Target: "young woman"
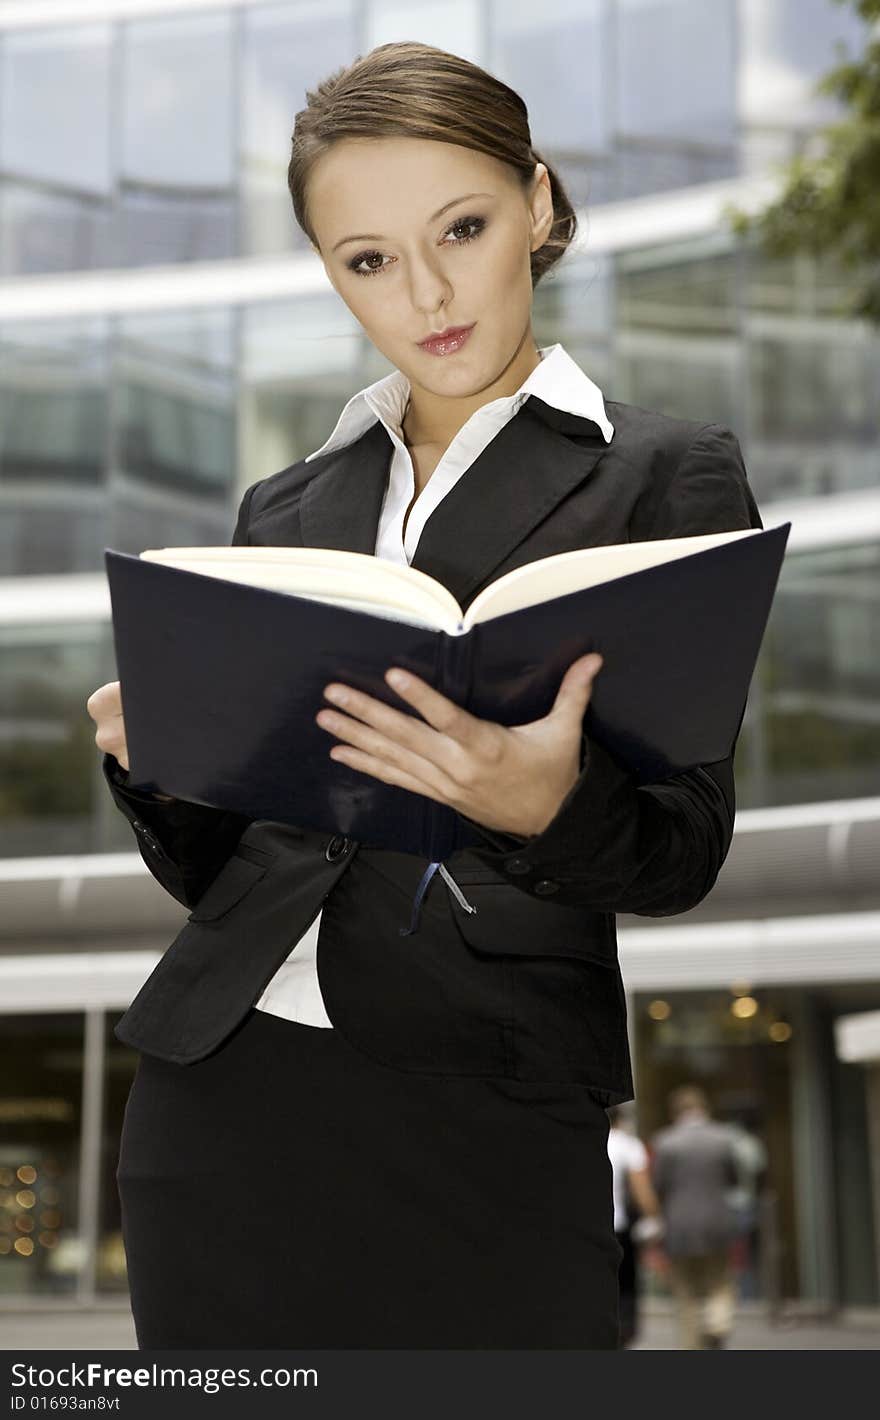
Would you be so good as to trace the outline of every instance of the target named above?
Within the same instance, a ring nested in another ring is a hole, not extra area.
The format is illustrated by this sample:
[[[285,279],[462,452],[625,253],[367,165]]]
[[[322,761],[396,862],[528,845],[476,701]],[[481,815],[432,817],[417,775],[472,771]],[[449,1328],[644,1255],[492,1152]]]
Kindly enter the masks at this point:
[[[108,784],[153,874],[192,914],[116,1029],[141,1055],[126,1111],[118,1173],[133,1310],[141,1346],[616,1348],[619,1245],[614,1236],[606,1106],[633,1097],[613,914],[667,915],[693,907],[711,888],[732,839],[733,758],[641,788],[584,726],[598,663],[584,656],[563,670],[554,705],[536,722],[510,727],[476,718],[413,675],[381,701],[331,680],[315,716],[327,732],[328,759],[455,808],[475,840],[443,864],[131,789],[118,681],[89,697]],[[538,349],[532,329],[533,290],[571,243],[576,220],[559,178],[532,148],[525,104],[507,85],[460,57],[416,43],[383,45],[318,85],[297,117],[288,178],[295,214],[341,299],[394,370],[350,399],[322,448],[245,490],[234,543],[337,546],[409,563],[441,579],[465,608],[482,587],[513,567],[578,546],[761,526],[735,437],[722,425],[680,420],[605,399],[559,343]]]

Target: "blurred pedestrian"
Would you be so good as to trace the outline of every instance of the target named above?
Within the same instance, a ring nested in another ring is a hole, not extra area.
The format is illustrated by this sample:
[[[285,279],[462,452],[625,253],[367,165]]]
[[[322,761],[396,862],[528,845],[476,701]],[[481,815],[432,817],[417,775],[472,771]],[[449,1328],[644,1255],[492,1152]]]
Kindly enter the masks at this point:
[[[708,1349],[724,1347],[732,1325],[735,1294],[729,1247],[736,1232],[736,1216],[727,1195],[740,1178],[731,1129],[711,1118],[706,1094],[696,1085],[685,1085],[671,1092],[668,1103],[672,1124],[658,1133],[653,1140],[652,1180],[659,1198],[664,1226],[664,1247],[669,1263],[670,1284],[677,1303],[683,1349]]]
[[[649,1154],[644,1144],[634,1132],[631,1107],[627,1104],[608,1109],[610,1125],[607,1146],[612,1166],[613,1188],[614,1230],[622,1251],[619,1273],[619,1300],[620,1348],[628,1347],[636,1337],[638,1328],[639,1264],[636,1233],[640,1224],[642,1238],[659,1232],[660,1205],[651,1181]]]
[[[738,1282],[739,1296],[754,1297],[758,1294],[758,1272],[761,1246],[759,1208],[759,1187],[767,1169],[768,1157],[765,1145],[753,1126],[752,1117],[741,1110],[739,1117],[728,1121],[739,1172],[738,1182],[728,1193],[728,1201],[735,1215],[737,1224]]]

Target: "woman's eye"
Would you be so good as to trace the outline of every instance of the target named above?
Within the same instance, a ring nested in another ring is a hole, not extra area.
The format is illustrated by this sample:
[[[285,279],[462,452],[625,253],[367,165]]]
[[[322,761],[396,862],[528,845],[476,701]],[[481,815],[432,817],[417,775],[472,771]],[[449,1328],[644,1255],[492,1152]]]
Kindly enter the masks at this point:
[[[475,216],[457,220],[448,230],[448,232],[453,232],[461,228],[465,228],[472,227],[477,229],[463,238],[456,241],[453,245],[460,245],[464,242],[472,240],[479,235],[482,230],[485,226],[485,219]]]
[[[370,260],[376,257],[381,257],[381,253],[375,252],[368,252],[355,258],[349,263],[350,269],[359,275],[366,276],[376,274],[384,268],[381,266],[372,267],[365,270],[360,270],[362,263]]]
[[[475,229],[449,243],[454,246],[463,245],[479,236],[487,223],[482,217],[475,216],[456,220],[447,230],[444,236],[457,232],[461,229]],[[377,274],[388,268],[383,264],[379,264],[362,270],[364,264],[378,257],[380,263],[384,261],[383,254],[377,251],[367,251],[358,255],[348,263],[350,269],[360,276],[370,276]]]

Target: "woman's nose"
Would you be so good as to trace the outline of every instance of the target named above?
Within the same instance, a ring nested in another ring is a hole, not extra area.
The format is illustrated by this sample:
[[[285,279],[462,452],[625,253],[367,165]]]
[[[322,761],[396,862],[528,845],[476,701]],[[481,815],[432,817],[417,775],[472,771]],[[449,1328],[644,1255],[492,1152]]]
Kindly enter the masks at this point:
[[[445,274],[424,264],[418,269],[413,269],[410,278],[410,293],[413,306],[424,318],[432,318],[445,306],[449,306],[453,294]]]

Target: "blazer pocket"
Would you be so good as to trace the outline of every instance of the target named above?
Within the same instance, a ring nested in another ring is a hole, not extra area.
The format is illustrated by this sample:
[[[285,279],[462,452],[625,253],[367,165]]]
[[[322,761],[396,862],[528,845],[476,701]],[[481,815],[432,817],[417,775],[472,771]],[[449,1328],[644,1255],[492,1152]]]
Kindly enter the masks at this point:
[[[469,914],[450,892],[449,897],[456,924],[468,946],[482,953],[538,957],[560,956],[580,959],[611,968],[617,967],[617,947],[613,916],[576,907],[564,907],[532,897],[512,884],[497,881],[478,883],[466,882],[463,874],[456,879],[469,903],[477,910]]]
[[[189,915],[189,921],[210,921],[222,917],[241,901],[267,872],[274,856],[248,846],[234,851],[221,870],[201,896]]]

